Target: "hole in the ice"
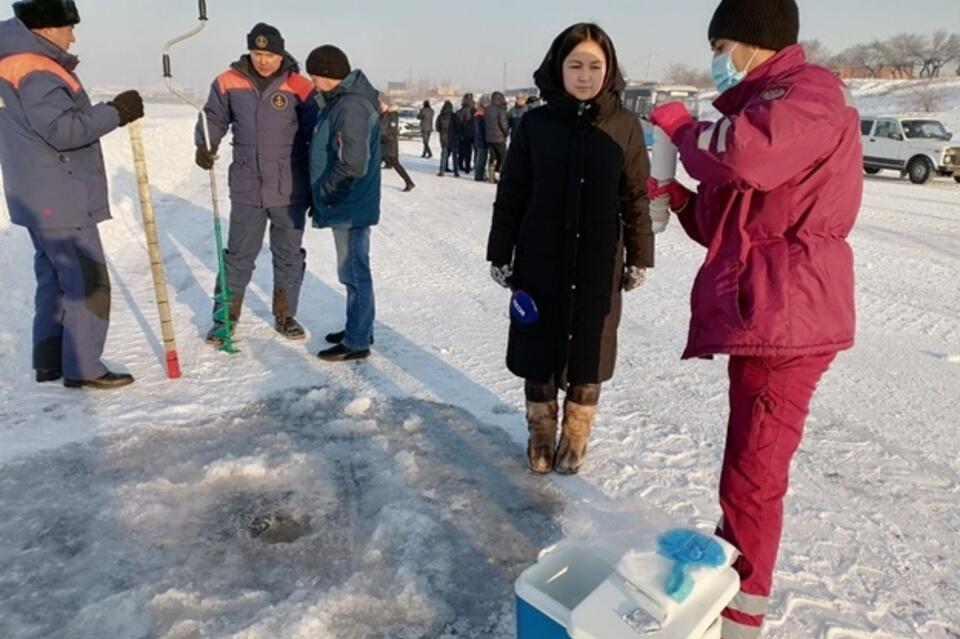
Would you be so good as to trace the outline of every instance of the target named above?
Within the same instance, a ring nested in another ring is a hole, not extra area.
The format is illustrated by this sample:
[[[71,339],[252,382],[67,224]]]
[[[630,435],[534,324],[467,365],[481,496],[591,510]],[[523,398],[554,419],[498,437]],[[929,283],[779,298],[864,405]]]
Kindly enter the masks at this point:
[[[310,516],[303,516],[300,521],[291,514],[282,512],[275,512],[255,517],[249,524],[248,529],[252,537],[269,544],[286,544],[293,543],[310,532]]]

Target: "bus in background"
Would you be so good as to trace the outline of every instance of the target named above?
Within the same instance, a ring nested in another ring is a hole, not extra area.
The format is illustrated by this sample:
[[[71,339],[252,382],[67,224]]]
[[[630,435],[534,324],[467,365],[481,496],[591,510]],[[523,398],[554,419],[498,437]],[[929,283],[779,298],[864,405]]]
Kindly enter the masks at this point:
[[[673,85],[650,82],[640,83],[629,82],[624,92],[625,107],[634,113],[640,118],[645,134],[646,143],[649,149],[653,144],[653,128],[649,120],[650,113],[658,106],[674,101],[682,101],[694,118],[699,119],[701,113],[700,102],[700,92],[696,87],[685,85]]]

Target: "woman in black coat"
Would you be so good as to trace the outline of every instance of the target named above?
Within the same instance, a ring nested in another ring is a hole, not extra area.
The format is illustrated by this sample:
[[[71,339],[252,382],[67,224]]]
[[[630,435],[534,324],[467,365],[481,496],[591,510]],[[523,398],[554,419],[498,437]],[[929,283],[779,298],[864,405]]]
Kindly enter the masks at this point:
[[[445,173],[450,171],[450,161],[451,155],[453,160],[453,172],[455,177],[459,177],[459,153],[462,134],[462,125],[450,101],[445,101],[437,120],[436,127],[440,135],[441,143],[441,158],[438,176],[443,177]]]
[[[646,186],[650,166],[640,122],[622,106],[621,95],[625,85],[611,40],[600,27],[590,24],[576,24],[558,36],[534,78],[547,104],[524,115],[516,127],[498,188],[487,254],[493,278],[500,284],[529,294],[539,309],[540,320],[530,326],[511,319],[507,360],[509,370],[526,381],[529,465],[534,472],[576,473],[580,468],[595,417],[601,383],[610,379],[614,372],[622,290],[631,290],[643,284],[646,268],[654,266],[654,244]],[[562,434],[557,445],[558,390],[566,389]]]

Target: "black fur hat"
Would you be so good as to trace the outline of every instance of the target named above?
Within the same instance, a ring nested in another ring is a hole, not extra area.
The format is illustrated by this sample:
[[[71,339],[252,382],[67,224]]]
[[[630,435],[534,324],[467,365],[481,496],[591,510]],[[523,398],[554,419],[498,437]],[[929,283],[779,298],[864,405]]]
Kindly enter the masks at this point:
[[[75,2],[71,0],[24,0],[13,3],[14,15],[23,22],[28,29],[38,29],[50,27],[59,27],[76,25],[81,21]]]

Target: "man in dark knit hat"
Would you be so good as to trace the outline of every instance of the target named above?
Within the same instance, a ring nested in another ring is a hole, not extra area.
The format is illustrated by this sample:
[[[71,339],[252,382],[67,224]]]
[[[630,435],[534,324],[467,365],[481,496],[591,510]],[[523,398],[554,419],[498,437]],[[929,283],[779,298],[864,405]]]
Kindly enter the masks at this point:
[[[858,114],[842,81],[827,69],[808,63],[798,42],[799,14],[795,0],[722,0],[710,24],[708,38],[714,54],[713,77],[720,95],[713,104],[723,116],[718,122],[695,122],[681,102],[667,104],[653,111],[651,121],[669,135],[688,174],[699,183],[698,193],[689,192],[677,181],[649,184],[650,198],[667,195],[687,234],[708,249],[691,297],[693,310],[685,358],[729,355],[729,419],[720,488],[722,519],[717,533],[741,550],[736,566],[741,578],[740,592],[723,614],[723,639],[754,639],[760,636],[770,596],[781,535],[790,464],[800,442],[815,387],[839,352],[853,345],[855,324],[853,255],[847,239],[857,217],[862,197],[862,149]]]
[[[34,269],[37,284],[33,330],[33,363],[37,382],[51,382],[63,378],[65,387],[108,389],[132,384],[133,376],[109,371],[101,360],[109,325],[111,297],[109,276],[97,224],[110,218],[108,190],[99,138],[143,116],[143,101],[136,91],[124,91],[110,102],[93,105],[75,74],[79,60],[68,52],[80,17],[75,2],[59,0],[29,0],[13,3],[15,18],[0,22],[0,162],[8,211],[13,223],[27,228],[35,249]]]
[[[227,309],[215,303],[213,325],[206,337],[208,343],[220,345],[228,335],[225,313],[229,314],[231,334],[240,316],[246,288],[251,280],[257,257],[261,249],[268,221],[270,226],[270,246],[273,257],[273,301],[274,329],[289,340],[304,340],[305,331],[295,318],[305,269],[306,252],[301,248],[306,216],[310,204],[308,154],[309,137],[317,113],[312,84],[300,73],[296,60],[286,52],[284,39],[278,29],[259,22],[246,37],[248,52],[214,81],[204,110],[208,118],[211,150],[205,145],[202,122],[198,122],[195,133],[196,164],[207,171],[213,167],[221,141],[231,128],[233,132],[233,162],[229,168],[231,208],[228,244],[225,254],[227,281],[231,296]]]
[[[344,330],[328,335],[326,340],[335,345],[317,354],[324,361],[343,361],[364,359],[369,356],[372,343],[375,306],[373,283],[369,260],[371,227],[379,222],[381,197],[379,94],[360,69],[353,70],[345,53],[334,45],[324,45],[312,51],[307,59],[307,70],[313,81],[322,106],[310,147],[310,171],[314,210],[313,223],[316,228],[332,228],[337,255],[338,277],[347,290],[346,324]]]

